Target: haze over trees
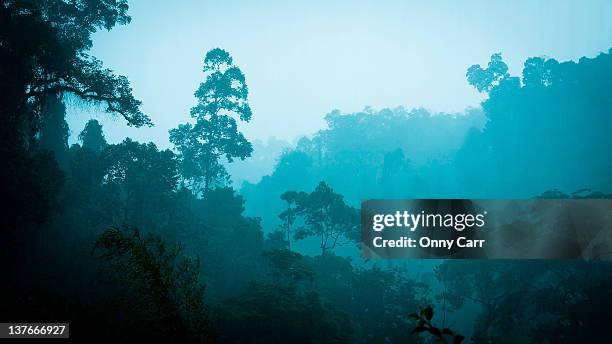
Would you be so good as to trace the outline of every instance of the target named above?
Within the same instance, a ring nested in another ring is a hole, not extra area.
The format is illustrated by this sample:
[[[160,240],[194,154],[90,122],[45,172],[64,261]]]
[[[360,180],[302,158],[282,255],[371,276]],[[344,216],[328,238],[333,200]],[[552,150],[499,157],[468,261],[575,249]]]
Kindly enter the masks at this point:
[[[606,114],[612,104],[607,90],[611,88],[612,52],[606,52],[596,57],[564,62],[536,57],[527,60],[521,77],[511,76],[500,54],[494,54],[487,67],[473,66],[468,69],[466,80],[489,96],[482,104],[482,110],[468,109],[466,113],[453,115],[431,114],[424,110],[386,109],[348,114],[333,112],[327,115],[328,128],[300,141],[295,148],[280,156],[275,171],[256,184],[245,184],[240,191],[247,200],[247,213],[262,215],[265,227],[278,226],[276,216],[283,208],[281,199],[264,201],[271,194],[280,195],[287,190],[308,191],[322,179],[346,198],[348,204],[357,206],[361,200],[372,198],[529,198],[548,190],[558,189],[566,193],[585,188],[602,191],[612,189],[609,172],[612,166],[607,156],[611,143],[612,118]]]
[[[140,111],[140,101],[134,98],[127,79],[103,67],[102,62],[87,54],[92,45],[91,34],[100,29],[110,30],[116,25],[124,25],[130,22],[127,1],[109,1],[98,3],[83,1],[15,1],[3,0],[0,9],[0,19],[2,26],[0,32],[0,63],[3,67],[0,82],[0,135],[3,139],[0,156],[3,161],[11,161],[12,169],[3,169],[1,179],[7,202],[12,208],[6,208],[2,221],[9,228],[15,228],[30,220],[43,221],[47,215],[47,211],[53,203],[54,194],[59,187],[57,178],[46,178],[45,174],[60,174],[52,157],[35,148],[40,144],[59,151],[55,154],[61,157],[61,150],[65,149],[66,127],[60,97],[71,95],[85,102],[104,104],[107,113],[122,115],[130,126],[151,125],[150,119]],[[37,211],[23,211],[31,206]],[[42,135],[43,141],[39,143],[38,134]]]
[[[311,236],[320,238],[320,247],[323,255],[337,246],[349,243],[351,241],[358,242],[359,234],[359,216],[358,211],[354,208],[345,204],[342,196],[334,192],[325,182],[321,182],[313,192],[297,199],[297,205],[300,210],[299,214],[303,217],[304,226],[297,229],[295,233],[295,238],[299,239]]]
[[[181,124],[178,128],[170,130],[170,140],[176,147],[179,153],[182,175],[194,192],[207,192],[215,185],[226,185],[229,181],[229,176],[220,159],[225,158],[230,163],[237,158],[243,160],[251,155],[253,149],[251,144],[237,128],[236,118],[245,122],[249,122],[252,115],[250,107],[247,101],[248,93],[244,75],[239,68],[233,65],[233,61],[229,53],[217,47],[206,54],[203,71],[207,73],[206,81],[201,83],[195,94],[198,104],[191,109],[191,116],[196,119],[195,124]]]
[[[582,198],[610,198],[612,135],[612,51],[574,62],[538,57],[526,59],[521,77],[510,74],[501,54],[494,54],[487,66],[474,65],[467,70],[465,81],[487,96],[481,107],[454,114],[440,114],[421,109],[394,108],[343,114],[335,110],[325,116],[329,127],[280,152],[276,166],[259,181],[232,187],[228,164],[239,159],[246,169],[254,148],[237,126],[251,120],[246,78],[227,51],[216,47],[203,56],[205,79],[194,93],[193,122],[179,125],[169,133],[174,149],[160,149],[154,144],[126,138],[120,142],[107,142],[102,125],[92,118],[83,128],[67,128],[65,104],[67,98],[98,105],[135,127],[153,125],[133,96],[128,80],[103,67],[101,62],[88,54],[93,32],[130,23],[127,1],[3,0],[0,9],[0,156],[4,164],[0,176],[4,199],[0,256],[4,264],[1,309],[15,322],[70,321],[72,339],[91,342],[308,343],[426,343],[428,333],[437,338],[466,338],[475,343],[557,342],[562,343],[590,342],[607,335],[612,267],[608,261],[453,261],[367,262],[357,257],[360,201],[368,198],[527,197]],[[68,129],[80,134],[78,143],[68,147]]]
[[[506,75],[499,76],[497,81],[491,84],[488,69],[482,78],[470,71],[480,70],[478,66],[470,68],[468,79],[472,79],[476,88],[488,82],[488,98],[481,104],[489,120],[483,130],[470,132],[457,158],[457,167],[465,186],[473,197],[486,196],[475,185],[486,185],[488,189],[493,191],[489,197],[504,195],[511,197],[525,197],[555,188],[570,192],[580,189],[608,190],[612,187],[608,172],[612,166],[610,160],[606,158],[611,141],[609,133],[612,128],[612,119],[608,114],[612,101],[609,96],[612,72],[612,50],[592,58],[582,57],[578,62],[570,61],[564,62],[538,57],[530,58],[525,61],[522,77]],[[490,63],[505,65],[495,54]],[[481,172],[485,170],[495,171],[495,174]]]

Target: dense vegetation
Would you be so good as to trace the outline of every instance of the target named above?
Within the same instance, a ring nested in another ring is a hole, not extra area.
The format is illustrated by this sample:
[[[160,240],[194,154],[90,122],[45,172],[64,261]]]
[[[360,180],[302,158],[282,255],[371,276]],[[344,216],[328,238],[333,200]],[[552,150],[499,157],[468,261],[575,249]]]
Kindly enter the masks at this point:
[[[129,23],[126,1],[19,1],[3,0],[0,6],[0,84],[1,184],[4,198],[1,247],[5,290],[0,297],[3,321],[70,321],[73,339],[111,342],[398,343],[427,342],[427,334],[450,341],[469,336],[474,343],[542,343],[589,342],[604,336],[611,307],[612,267],[608,262],[492,261],[389,262],[375,264],[356,258],[359,200],[370,198],[483,197],[604,197],[612,189],[610,151],[612,141],[612,51],[576,62],[537,58],[527,59],[522,77],[511,76],[500,54],[493,55],[487,68],[476,65],[467,70],[467,82],[488,95],[481,108],[458,114],[432,114],[425,110],[387,109],[350,114],[328,113],[328,127],[282,153],[273,172],[256,184],[246,183],[238,191],[231,186],[227,164],[250,157],[254,147],[237,128],[237,122],[251,120],[246,77],[226,50],[211,49],[203,59],[205,78],[195,93],[197,101],[191,112],[193,123],[181,124],[168,134],[175,150],[159,150],[155,144],[131,140],[108,144],[101,125],[92,118],[79,134],[79,143],[68,148],[64,102],[69,98],[88,104],[103,104],[109,113],[123,116],[129,126],[152,125],[131,92],[128,80],[102,67],[102,63],[88,54],[93,31]],[[605,192],[584,191],[566,194],[584,187]]]

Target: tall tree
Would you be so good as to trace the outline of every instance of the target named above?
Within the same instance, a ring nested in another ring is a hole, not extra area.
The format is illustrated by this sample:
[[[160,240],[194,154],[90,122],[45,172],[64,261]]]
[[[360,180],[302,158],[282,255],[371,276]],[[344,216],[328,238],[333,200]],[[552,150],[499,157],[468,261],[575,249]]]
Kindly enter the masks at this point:
[[[309,237],[320,237],[320,247],[323,254],[339,245],[352,241],[358,241],[359,233],[358,229],[359,225],[359,215],[357,210],[345,203],[342,195],[335,193],[331,187],[322,181],[318,185],[313,192],[304,197],[299,197],[297,205],[304,222],[304,226],[296,230],[295,235],[295,239],[303,239]]]
[[[86,124],[84,128],[79,135],[79,140],[81,141],[83,148],[87,148],[94,152],[99,153],[106,147],[107,143],[103,132],[102,125],[98,121],[94,119],[90,119]]]
[[[43,114],[44,100],[49,95],[69,93],[84,101],[106,104],[106,112],[120,114],[133,126],[151,125],[151,120],[139,110],[141,102],[134,99],[127,77],[114,75],[111,70],[103,68],[101,62],[87,53],[92,45],[91,35],[99,29],[109,30],[117,24],[123,25],[131,21],[127,14],[128,6],[126,0],[107,0],[99,1],[77,0],[62,0],[20,1],[2,0],[0,7],[0,103],[2,136],[6,138],[8,145],[14,149],[33,139],[38,130],[38,124]]]
[[[6,203],[12,204],[12,208],[4,208],[5,213],[0,221],[8,224],[2,228],[21,229],[21,224],[32,220],[43,221],[47,218],[54,195],[47,191],[60,187],[61,180],[50,176],[60,176],[60,171],[47,170],[48,176],[40,175],[41,171],[36,166],[53,168],[52,156],[38,153],[36,149],[42,123],[50,123],[44,118],[54,112],[45,111],[45,99],[53,99],[60,94],[68,94],[87,103],[94,103],[105,106],[107,112],[123,116],[131,126],[151,125],[150,119],[139,110],[141,102],[133,97],[132,90],[126,77],[117,75],[102,66],[101,62],[87,53],[92,45],[91,35],[99,29],[111,30],[116,24],[123,25],[129,23],[127,0],[0,0],[0,135],[4,143],[0,146],[0,161],[7,162],[7,168],[0,170],[0,189],[4,191]],[[34,211],[32,199],[48,199]],[[52,120],[60,130],[64,120],[57,115]]]
[[[207,74],[206,79],[194,93],[199,102],[191,110],[191,116],[196,120],[195,124],[188,123],[182,124],[177,128],[170,130],[170,141],[176,146],[181,160],[183,177],[190,182],[191,188],[197,193],[202,192],[207,193],[211,186],[218,184],[223,185],[229,180],[229,176],[219,159],[224,158],[230,163],[237,158],[243,160],[251,155],[252,151],[251,143],[238,131],[236,118],[245,122],[249,122],[252,115],[250,107],[247,101],[248,91],[244,75],[240,69],[233,65],[233,60],[229,53],[217,47],[206,54],[203,71]]]
[[[288,249],[292,248],[291,247],[291,233],[296,219],[301,209],[298,206],[298,202],[303,202],[303,199],[308,195],[303,192],[289,191],[283,193],[280,198],[286,203],[286,209],[278,215],[282,222],[279,228],[286,233],[286,237]]]

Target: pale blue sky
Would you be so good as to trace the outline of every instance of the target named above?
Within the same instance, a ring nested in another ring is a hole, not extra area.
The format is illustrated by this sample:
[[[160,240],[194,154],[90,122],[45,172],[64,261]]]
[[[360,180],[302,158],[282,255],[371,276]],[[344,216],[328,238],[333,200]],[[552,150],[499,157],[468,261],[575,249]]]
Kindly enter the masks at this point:
[[[108,141],[116,142],[128,135],[142,141],[153,141],[162,147],[168,147],[168,130],[189,119],[189,110],[195,103],[193,92],[204,77],[201,71],[204,53],[217,46],[228,50],[246,75],[254,115],[251,123],[240,126],[249,139],[265,139],[272,136],[288,140],[324,127],[323,115],[336,108],[348,112],[359,111],[368,105],[377,108],[402,106],[423,107],[436,111],[460,111],[469,106],[478,106],[482,97],[465,82],[465,70],[474,63],[485,64],[492,53],[502,52],[514,75],[520,73],[523,61],[530,56],[548,56],[563,60],[595,55],[612,47],[612,1],[567,0],[542,1],[284,1],[130,1],[131,24],[95,34],[92,54],[104,61],[105,65],[130,79],[136,97],[144,101],[143,110],[156,123],[154,128],[128,129],[122,119],[112,120],[95,109],[79,107],[70,110],[68,118],[73,133],[71,143],[90,117],[102,120]]]

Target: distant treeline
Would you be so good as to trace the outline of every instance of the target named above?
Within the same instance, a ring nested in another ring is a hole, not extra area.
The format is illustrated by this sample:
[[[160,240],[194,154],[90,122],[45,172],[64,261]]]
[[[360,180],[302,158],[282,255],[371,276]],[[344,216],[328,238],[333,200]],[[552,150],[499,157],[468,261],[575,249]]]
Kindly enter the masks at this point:
[[[67,146],[66,97],[99,106],[137,127],[153,124],[142,111],[126,77],[115,74],[89,53],[94,31],[130,23],[127,1],[49,0],[0,1],[0,162],[0,186],[2,191],[0,257],[3,264],[0,316],[4,322],[70,322],[71,339],[84,342],[177,343],[427,343],[422,333],[457,343],[467,336],[475,343],[550,343],[593,342],[606,336],[611,303],[612,268],[609,262],[562,262],[470,261],[366,263],[337,255],[341,243],[353,246],[358,239],[358,204],[364,198],[496,197],[609,197],[612,52],[574,63],[540,58],[527,59],[522,78],[510,76],[499,54],[493,55],[488,67],[469,67],[466,80],[488,96],[481,108],[452,115],[394,109],[343,115],[334,111],[326,117],[329,127],[281,155],[274,171],[256,184],[247,184],[238,192],[230,186],[232,176],[225,164],[250,158],[254,147],[238,129],[238,122],[249,122],[252,116],[245,76],[227,51],[215,47],[203,57],[204,81],[197,87],[190,120],[169,131],[174,150],[160,150],[152,143],[141,143],[128,138],[112,145],[106,141],[102,126],[93,118],[80,132],[78,145]],[[308,239],[316,242],[312,255],[299,254],[291,243]],[[578,190],[586,187],[603,191]]]
[[[280,199],[270,200],[270,195],[280,195],[286,190],[311,190],[321,180],[325,180],[356,207],[362,199],[377,198],[529,198],[549,190],[558,189],[567,193],[586,188],[607,192],[612,191],[610,148],[612,144],[612,96],[612,50],[595,57],[566,62],[536,57],[526,60],[522,77],[511,76],[500,54],[493,55],[487,67],[473,66],[467,71],[467,81],[479,91],[488,95],[481,109],[469,109],[463,114],[434,114],[418,109],[410,111],[401,108],[345,114],[333,112],[325,116],[329,127],[308,138],[303,138],[294,149],[288,151],[279,158],[275,171],[256,184],[245,184],[239,191],[247,200],[247,213],[262,216],[264,228],[272,228],[278,223],[273,214],[283,207]]]

